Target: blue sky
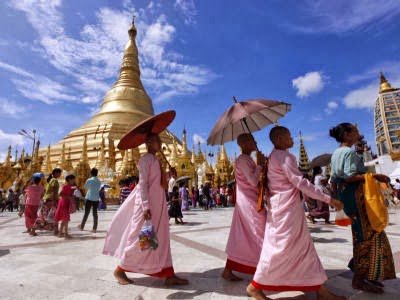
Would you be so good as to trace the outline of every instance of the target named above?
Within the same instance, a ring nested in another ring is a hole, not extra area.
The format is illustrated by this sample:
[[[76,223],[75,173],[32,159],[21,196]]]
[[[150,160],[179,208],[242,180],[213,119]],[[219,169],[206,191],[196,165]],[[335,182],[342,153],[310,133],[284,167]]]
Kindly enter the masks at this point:
[[[0,151],[0,160],[4,159],[8,145],[12,144],[31,149],[31,142],[16,133],[21,129],[38,129],[42,145],[55,143],[73,129],[81,125],[99,109],[103,96],[117,78],[131,17],[135,14],[143,83],[154,104],[156,112],[172,109],[177,110],[177,117],[169,129],[180,137],[184,125],[188,132],[189,147],[197,138],[204,142],[217,119],[232,103],[233,94],[240,100],[255,98],[274,99],[292,103],[292,111],[279,122],[290,128],[297,141],[292,153],[298,154],[298,132],[302,131],[309,157],[335,149],[336,143],[328,135],[329,128],[342,121],[356,122],[369,143],[373,145],[373,116],[372,107],[379,89],[379,71],[382,70],[392,86],[400,87],[400,51],[398,18],[400,14],[400,2],[395,0],[354,1],[295,1],[261,0],[245,1],[183,0],[157,1],[49,0],[45,1],[5,0],[0,2]],[[268,128],[255,135],[263,152],[269,152],[271,147],[267,140]],[[233,142],[226,146],[231,155],[238,150]]]

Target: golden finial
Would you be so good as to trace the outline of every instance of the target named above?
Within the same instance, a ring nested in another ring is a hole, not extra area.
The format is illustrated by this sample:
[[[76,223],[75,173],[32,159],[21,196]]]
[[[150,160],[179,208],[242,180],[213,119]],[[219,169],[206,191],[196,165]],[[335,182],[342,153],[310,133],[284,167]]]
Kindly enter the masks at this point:
[[[392,91],[393,89],[390,84],[386,79],[382,72],[380,72],[380,88],[379,93],[382,93]]]

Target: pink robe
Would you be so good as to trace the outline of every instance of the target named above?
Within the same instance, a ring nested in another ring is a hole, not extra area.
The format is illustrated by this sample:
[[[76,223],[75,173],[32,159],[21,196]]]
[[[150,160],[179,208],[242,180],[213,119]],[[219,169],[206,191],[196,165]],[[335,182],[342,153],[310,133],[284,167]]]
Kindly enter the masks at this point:
[[[310,235],[300,197],[300,191],[313,198],[326,202],[330,202],[330,197],[318,189],[307,180],[298,169],[295,157],[287,151],[278,150],[274,149],[270,156],[268,175],[270,195],[268,202],[268,209],[264,241],[259,263],[252,283],[256,288],[273,291],[287,291],[291,290],[302,291],[316,291],[328,279],[322,266]]]
[[[258,192],[259,194],[258,184],[261,167],[256,165],[250,156],[241,154],[236,161],[235,172],[236,186],[237,192],[235,209],[233,215],[230,233],[226,248],[226,252],[228,256],[226,267],[230,269],[236,271],[249,274],[254,274],[258,263],[263,243],[266,220],[266,213],[265,209],[257,213]]]
[[[170,244],[170,235],[168,214],[164,189],[160,184],[161,175],[160,164],[155,155],[147,154],[140,158],[138,163],[139,171],[139,183],[130,194],[115,214],[108,230],[103,251],[103,254],[117,257],[121,259],[119,267],[125,271],[152,275],[160,277],[167,277],[173,274]],[[144,222],[143,212],[148,209],[151,211],[151,222],[155,227],[159,244],[156,250],[140,251],[138,236]],[[164,270],[168,270],[167,274]]]

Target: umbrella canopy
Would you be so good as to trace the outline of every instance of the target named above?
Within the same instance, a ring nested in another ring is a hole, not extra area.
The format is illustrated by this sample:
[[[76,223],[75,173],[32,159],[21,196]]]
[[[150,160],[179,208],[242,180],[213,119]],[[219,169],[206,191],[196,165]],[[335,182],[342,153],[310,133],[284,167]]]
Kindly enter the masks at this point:
[[[187,181],[191,179],[191,177],[187,176],[181,176],[183,177],[179,177],[176,181],[176,183],[183,181]]]
[[[238,136],[244,133],[250,133],[258,131],[271,124],[275,123],[288,112],[292,109],[290,104],[274,100],[256,99],[238,102],[234,97],[235,104],[232,106],[222,115],[214,126],[207,140],[207,145],[214,145],[223,144],[230,141],[236,140]]]
[[[148,135],[151,134],[158,134],[167,128],[170,123],[174,120],[176,114],[174,110],[170,110],[148,118],[144,120],[138,124],[122,137],[117,147],[121,150],[125,150],[137,147],[145,142]]]
[[[32,178],[36,177],[43,178],[45,177],[43,173],[39,172],[35,173],[32,175]]]
[[[332,154],[325,153],[318,156],[313,159],[310,164],[310,168],[313,168],[319,166],[319,167],[323,167],[329,165],[331,161]]]

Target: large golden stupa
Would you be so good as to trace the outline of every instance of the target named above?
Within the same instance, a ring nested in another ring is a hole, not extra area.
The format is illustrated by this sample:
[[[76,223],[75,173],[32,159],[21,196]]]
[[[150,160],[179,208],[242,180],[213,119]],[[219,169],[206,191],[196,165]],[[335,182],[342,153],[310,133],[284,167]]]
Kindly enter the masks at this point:
[[[115,147],[120,139],[128,130],[141,121],[154,114],[152,101],[146,92],[141,81],[137,46],[135,40],[137,31],[133,20],[128,32],[129,40],[125,47],[119,77],[111,89],[105,94],[100,111],[93,116],[90,120],[80,127],[71,131],[67,136],[57,143],[47,148],[40,149],[39,156],[46,157],[44,168],[49,169],[49,163],[52,167],[71,168],[76,169],[79,162],[92,167],[100,167],[106,164],[115,172],[123,172],[130,160],[133,169],[140,153],[145,151],[144,145],[138,150],[129,150],[125,156],[126,163],[124,167],[124,151],[120,151]],[[182,142],[167,130],[161,134],[164,154],[169,157],[173,151],[171,147],[176,147],[178,152],[182,152]]]

